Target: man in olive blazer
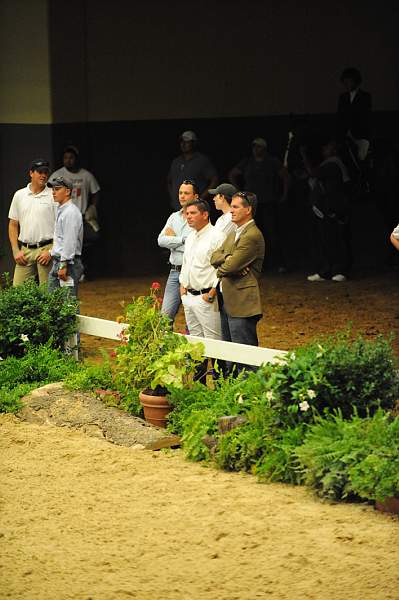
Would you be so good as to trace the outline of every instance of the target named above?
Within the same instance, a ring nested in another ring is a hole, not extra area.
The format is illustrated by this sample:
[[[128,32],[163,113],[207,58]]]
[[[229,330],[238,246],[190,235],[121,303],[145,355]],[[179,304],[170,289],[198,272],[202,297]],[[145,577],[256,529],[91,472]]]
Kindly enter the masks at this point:
[[[256,330],[257,322],[262,317],[262,312],[259,282],[265,251],[265,244],[263,236],[253,220],[256,210],[256,195],[248,192],[238,192],[232,199],[231,206],[232,222],[237,226],[237,230],[228,235],[222,246],[211,255],[211,263],[217,270],[217,275],[220,281],[220,290],[219,299],[223,340],[258,346],[258,340]],[[240,371],[245,365],[237,365]]]

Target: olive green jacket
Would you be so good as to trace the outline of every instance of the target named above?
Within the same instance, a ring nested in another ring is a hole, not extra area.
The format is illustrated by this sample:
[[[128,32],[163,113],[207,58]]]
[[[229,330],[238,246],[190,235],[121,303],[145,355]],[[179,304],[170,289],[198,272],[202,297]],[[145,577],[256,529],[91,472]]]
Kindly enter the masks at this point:
[[[262,314],[261,300],[258,280],[260,276],[265,253],[265,243],[262,233],[253,221],[242,232],[239,238],[235,243],[235,231],[228,235],[221,247],[214,252],[211,257],[211,263],[217,270],[217,275],[222,283],[223,300],[226,312],[232,317],[248,317]],[[248,266],[249,272],[244,275],[240,272]]]

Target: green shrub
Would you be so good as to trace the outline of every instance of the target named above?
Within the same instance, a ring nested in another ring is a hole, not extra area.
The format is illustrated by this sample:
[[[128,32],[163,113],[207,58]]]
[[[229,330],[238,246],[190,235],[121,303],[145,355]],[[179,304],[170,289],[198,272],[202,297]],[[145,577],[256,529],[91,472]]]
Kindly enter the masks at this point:
[[[76,313],[77,309],[77,301],[70,296],[66,288],[60,288],[51,293],[48,292],[46,286],[38,286],[32,279],[19,286],[6,288],[0,291],[0,356],[4,358],[11,355],[19,357],[23,355],[28,342],[32,345],[42,345],[50,343],[52,347],[63,349],[67,340],[77,329]]]
[[[355,410],[359,416],[371,415],[380,407],[387,409],[393,409],[399,392],[399,380],[392,349],[388,341],[380,337],[370,343],[361,337],[351,341],[348,333],[341,333],[304,346],[287,355],[286,360],[279,364],[265,364],[261,369],[272,406],[277,412],[281,425],[290,427],[302,422],[313,422],[314,415],[327,413],[339,409],[345,418],[349,418]]]
[[[326,419],[319,418],[316,423],[310,427],[303,444],[297,448],[296,453],[305,483],[313,488],[318,495],[333,500],[349,499],[355,497],[361,497],[369,499],[381,499],[399,493],[399,418],[394,419],[380,408],[371,418],[361,418],[356,416],[346,421],[340,413]]]
[[[11,388],[4,386],[0,386],[0,413],[15,413],[22,408],[22,403],[20,399],[29,392],[37,386],[34,384],[23,383]]]
[[[97,389],[114,389],[113,376],[111,366],[108,361],[98,364],[80,365],[80,368],[73,373],[69,375],[65,382],[65,387],[72,390],[91,391]]]
[[[69,376],[80,368],[77,362],[71,357],[52,347],[48,344],[44,346],[32,346],[28,345],[23,357],[19,358],[11,356],[0,362],[0,412],[15,412],[21,407],[20,398],[36,387],[64,379]]]

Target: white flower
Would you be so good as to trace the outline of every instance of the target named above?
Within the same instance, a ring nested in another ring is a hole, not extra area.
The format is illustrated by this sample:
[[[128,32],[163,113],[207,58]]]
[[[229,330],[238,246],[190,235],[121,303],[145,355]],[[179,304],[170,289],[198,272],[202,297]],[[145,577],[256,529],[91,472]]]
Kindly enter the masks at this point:
[[[238,397],[237,401],[239,404],[243,404],[244,402],[244,400],[241,393]]]
[[[291,359],[294,360],[296,359],[296,355],[295,352],[292,352],[290,356]]]
[[[311,399],[315,398],[316,396],[316,392],[312,389],[308,389],[307,392],[308,397]]]
[[[322,352],[318,352],[316,355],[316,358],[320,358],[324,355],[323,354]]]
[[[274,395],[272,390],[270,390],[266,392],[266,397],[268,401],[270,401],[274,399]]]
[[[299,407],[301,411],[306,412],[310,407],[309,403],[305,400],[305,401],[299,403]]]
[[[23,333],[20,337],[23,342],[25,342],[29,341],[29,339],[28,335],[24,334]]]

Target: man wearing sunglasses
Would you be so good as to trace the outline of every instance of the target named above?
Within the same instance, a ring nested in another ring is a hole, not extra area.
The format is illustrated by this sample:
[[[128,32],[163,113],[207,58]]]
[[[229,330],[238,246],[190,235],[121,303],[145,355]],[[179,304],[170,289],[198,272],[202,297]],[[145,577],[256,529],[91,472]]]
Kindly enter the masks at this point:
[[[231,232],[220,247],[214,251],[211,257],[211,263],[217,270],[217,276],[220,282],[218,295],[220,310],[222,333],[222,340],[257,346],[258,342],[256,327],[258,322],[262,315],[262,310],[259,283],[265,251],[265,242],[262,234],[256,225],[254,219],[256,211],[257,199],[255,194],[248,192],[239,192],[233,195],[230,209],[232,217],[232,221],[237,227],[236,231]],[[237,370],[251,369],[250,366],[237,363]]]
[[[13,285],[20,285],[29,278],[37,276],[40,283],[46,283],[51,266],[51,256],[49,251],[52,247],[56,210],[51,191],[47,186],[49,174],[49,162],[44,159],[37,159],[32,161],[29,171],[30,182],[26,187],[19,190],[15,193],[9,211],[9,238],[15,262],[15,268]]]

